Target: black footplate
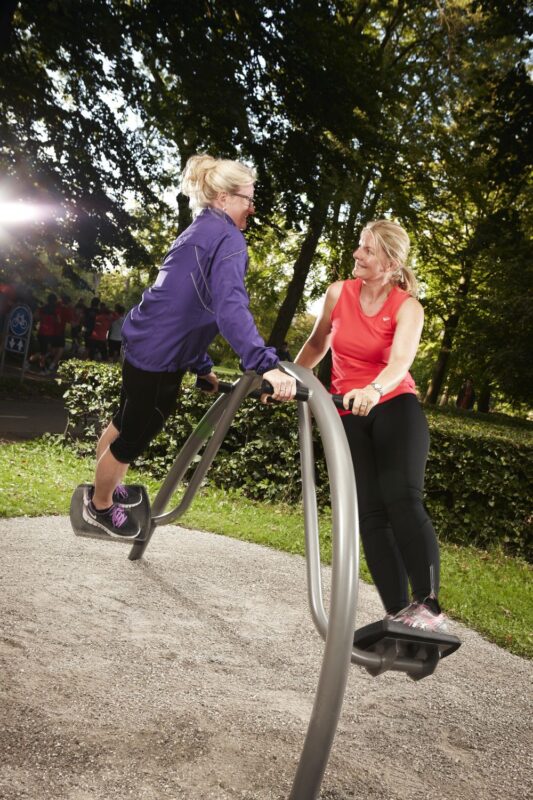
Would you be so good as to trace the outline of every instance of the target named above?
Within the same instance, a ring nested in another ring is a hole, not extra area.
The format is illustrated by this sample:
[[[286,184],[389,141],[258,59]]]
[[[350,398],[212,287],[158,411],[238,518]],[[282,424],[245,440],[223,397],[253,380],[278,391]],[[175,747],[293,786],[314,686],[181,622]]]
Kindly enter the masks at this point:
[[[354,648],[374,653],[380,657],[379,665],[366,668],[369,673],[376,676],[388,670],[404,671],[414,680],[418,680],[433,673],[441,659],[453,653],[461,646],[461,642],[456,636],[441,632],[432,632],[408,627],[400,623],[387,620],[381,620],[358,629],[354,635]]]
[[[127,509],[129,513],[138,524],[140,529],[138,536],[134,538],[129,538],[112,535],[90,523],[84,518],[83,510],[88,501],[88,494],[91,484],[80,484],[73,493],[70,508],[70,520],[75,535],[109,541],[128,543],[143,541],[149,531],[151,522],[151,513],[150,502],[145,487],[140,485],[134,485],[141,492],[143,499],[139,505]]]

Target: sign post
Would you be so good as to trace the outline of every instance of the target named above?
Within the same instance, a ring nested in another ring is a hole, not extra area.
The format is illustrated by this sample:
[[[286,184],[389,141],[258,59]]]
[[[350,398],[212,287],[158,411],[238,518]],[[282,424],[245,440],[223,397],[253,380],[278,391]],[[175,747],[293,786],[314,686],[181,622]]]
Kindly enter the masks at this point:
[[[2,339],[2,353],[0,363],[0,375],[3,374],[6,353],[11,353],[22,357],[22,362],[21,381],[23,380],[27,361],[27,356],[30,343],[33,317],[32,312],[29,306],[19,304],[14,306],[7,316]]]

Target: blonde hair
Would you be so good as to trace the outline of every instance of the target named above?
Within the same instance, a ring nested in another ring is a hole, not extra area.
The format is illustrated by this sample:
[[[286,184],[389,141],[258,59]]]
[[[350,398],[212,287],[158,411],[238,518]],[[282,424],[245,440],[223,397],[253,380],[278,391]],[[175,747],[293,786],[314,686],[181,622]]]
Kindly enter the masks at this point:
[[[227,159],[215,158],[206,154],[199,154],[189,158],[182,175],[180,189],[183,194],[189,197],[189,204],[193,213],[197,213],[203,208],[210,206],[220,192],[225,191],[229,193],[236,192],[240,187],[256,182],[256,173],[254,169],[240,162]]]
[[[418,282],[412,269],[406,265],[410,247],[409,235],[400,224],[391,220],[381,219],[367,223],[364,229],[371,232],[377,245],[382,249],[386,257],[396,262],[396,267],[391,277],[391,283],[398,286],[406,291],[414,297],[418,297]]]

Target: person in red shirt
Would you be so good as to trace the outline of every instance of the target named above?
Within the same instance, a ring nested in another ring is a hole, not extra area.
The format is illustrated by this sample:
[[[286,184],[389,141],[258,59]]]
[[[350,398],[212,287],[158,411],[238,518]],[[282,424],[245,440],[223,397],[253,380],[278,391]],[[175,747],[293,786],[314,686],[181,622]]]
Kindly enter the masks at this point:
[[[2,335],[7,317],[16,299],[17,294],[16,289],[16,285],[9,276],[4,280],[0,282],[0,338]]]
[[[120,355],[122,339],[122,327],[124,323],[126,308],[117,302],[114,307],[112,322],[108,334],[107,343],[109,356],[111,361],[116,362],[120,361]]]
[[[72,356],[77,357],[81,346],[81,335],[83,323],[87,309],[85,303],[81,297],[73,308],[73,317],[71,323],[71,333],[72,343],[71,352]]]
[[[96,316],[99,310],[101,303],[98,297],[93,297],[88,308],[86,308],[83,319],[83,329],[84,353],[84,357],[89,357],[89,344],[95,323]]]
[[[65,294],[61,294],[61,300],[57,303],[56,310],[57,322],[54,335],[52,336],[51,343],[52,360],[48,368],[48,372],[55,372],[65,348],[65,332],[67,324],[72,326],[72,322],[74,318],[74,311],[71,304],[71,298]]]
[[[107,339],[109,330],[113,321],[113,313],[102,301],[95,316],[94,326],[88,340],[88,355],[89,359],[94,360],[98,354],[101,361],[108,361],[108,356]]]
[[[354,257],[353,280],[337,281],[328,288],[323,308],[310,335],[294,362],[313,369],[331,346],[332,356],[331,393],[344,394],[341,417],[351,451],[356,480],[361,536],[367,562],[386,611],[386,617],[414,628],[445,632],[446,621],[438,602],[440,563],[437,538],[423,501],[424,474],[429,447],[429,430],[409,370],[417,352],[423,325],[423,308],[416,298],[417,286],[414,274],[407,265],[410,238],[400,225],[387,219],[368,223],[362,232]],[[409,584],[413,599],[409,603]]]
[[[46,361],[47,357],[52,351],[59,324],[59,317],[57,311],[57,297],[54,293],[50,293],[47,297],[47,302],[38,308],[35,316],[38,324],[37,331],[37,337],[39,345],[39,352],[28,359],[32,363],[37,359],[39,367],[43,373],[46,369]]]

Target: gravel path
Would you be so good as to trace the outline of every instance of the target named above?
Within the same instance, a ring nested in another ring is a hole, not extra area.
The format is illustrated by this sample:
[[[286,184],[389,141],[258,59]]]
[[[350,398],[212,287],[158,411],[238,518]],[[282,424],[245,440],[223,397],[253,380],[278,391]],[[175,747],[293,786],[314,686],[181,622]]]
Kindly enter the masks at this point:
[[[0,521],[1,567],[0,799],[53,800],[281,800],[288,797],[309,719],[324,646],[314,629],[307,609],[304,559],[223,537],[171,526],[157,531],[143,562],[127,561],[128,545],[74,537],[67,518],[49,517]],[[373,678],[357,666],[351,669],[343,711],[322,789],[322,800],[426,800],[496,800],[533,798],[531,722],[532,663],[503,651],[458,624],[452,628],[465,642],[457,654],[443,661],[435,675],[417,683],[396,672]],[[380,606],[374,588],[361,584],[358,625],[380,617]],[[330,572],[323,569],[326,595]]]

